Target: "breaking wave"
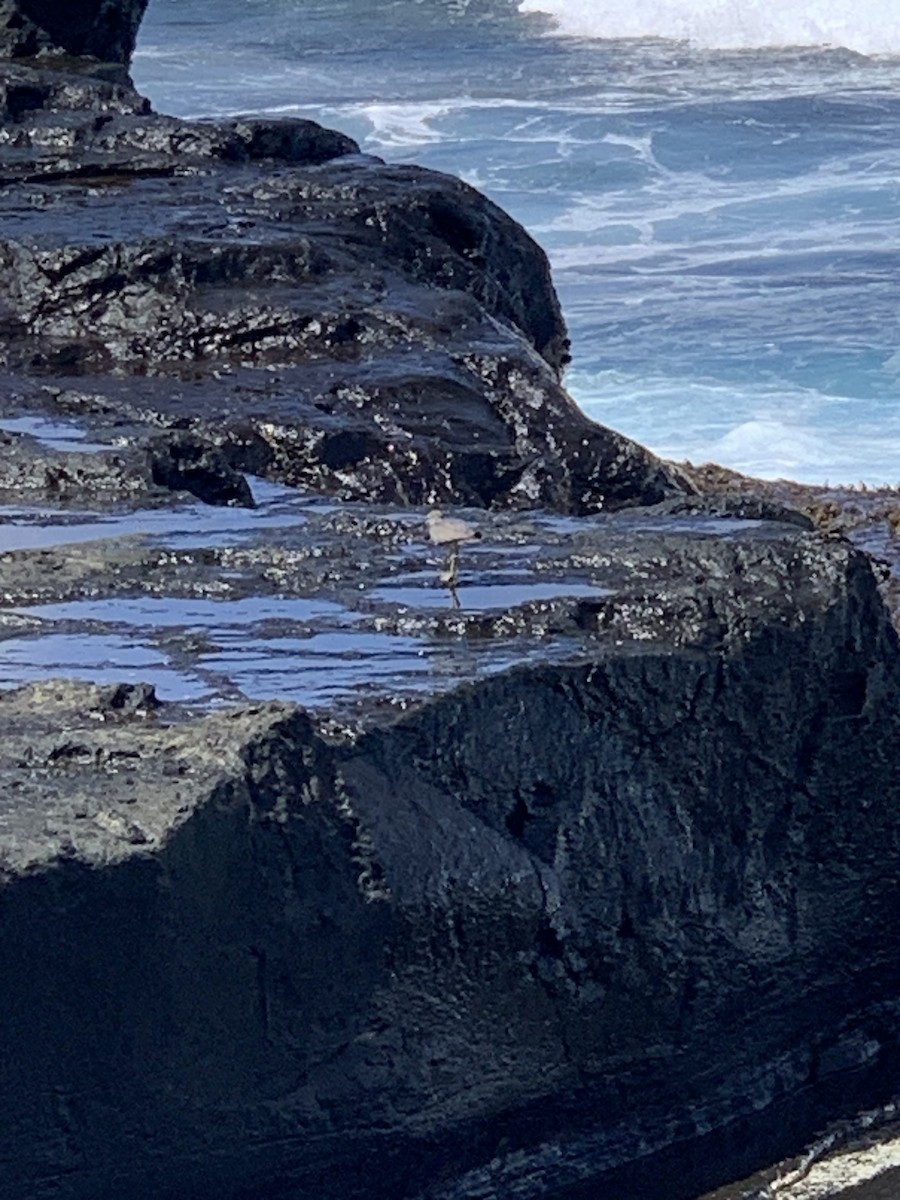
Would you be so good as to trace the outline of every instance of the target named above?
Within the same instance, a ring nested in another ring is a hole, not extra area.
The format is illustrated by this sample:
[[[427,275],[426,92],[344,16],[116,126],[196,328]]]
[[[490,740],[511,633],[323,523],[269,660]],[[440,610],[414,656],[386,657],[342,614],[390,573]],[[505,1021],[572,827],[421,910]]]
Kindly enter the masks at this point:
[[[630,0],[626,5],[619,0],[522,0],[519,7],[522,13],[541,13],[552,17],[558,33],[575,36],[606,39],[653,37],[688,41],[698,47],[728,49],[783,46],[825,46],[842,47],[865,55],[900,54],[900,13],[882,0],[784,0],[777,6],[766,0]]]

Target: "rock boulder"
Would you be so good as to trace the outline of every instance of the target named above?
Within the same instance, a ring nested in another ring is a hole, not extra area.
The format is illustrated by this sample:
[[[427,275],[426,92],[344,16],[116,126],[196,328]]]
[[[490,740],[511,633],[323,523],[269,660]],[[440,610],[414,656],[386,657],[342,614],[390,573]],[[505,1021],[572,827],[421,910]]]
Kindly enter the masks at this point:
[[[0,0],[0,57],[11,59],[46,57],[92,58],[98,61],[127,67],[131,59],[139,26],[148,0],[77,0],[76,4],[63,0]]]

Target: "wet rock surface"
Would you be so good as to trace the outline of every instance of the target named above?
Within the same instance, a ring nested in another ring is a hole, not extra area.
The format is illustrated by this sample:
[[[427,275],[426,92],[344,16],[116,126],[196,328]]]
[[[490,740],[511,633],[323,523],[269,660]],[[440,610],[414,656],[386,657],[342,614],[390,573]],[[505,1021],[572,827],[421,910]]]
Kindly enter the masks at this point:
[[[0,556],[0,629],[7,638],[0,684],[20,683],[54,637],[78,650],[79,659],[54,668],[82,676],[92,663],[105,663],[112,677],[127,682],[136,652],[154,666],[159,693],[171,699],[222,700],[288,696],[311,708],[330,707],[341,697],[365,715],[375,697],[401,703],[404,697],[427,695],[522,662],[591,657],[600,643],[687,642],[716,646],[740,642],[756,615],[733,603],[733,575],[752,574],[760,608],[819,585],[802,577],[818,539],[781,524],[692,515],[678,520],[648,511],[582,520],[545,513],[488,514],[463,509],[482,539],[464,548],[457,588],[450,590],[441,582],[447,552],[428,544],[423,512],[310,499],[256,480],[253,509],[217,509],[183,498],[181,507],[127,512],[58,510],[24,505],[0,508],[0,538],[13,548]]]
[[[843,537],[865,551],[872,562],[882,595],[892,615],[895,627],[900,631],[900,489],[895,487],[811,486],[784,480],[762,481],[713,464],[698,466],[684,462],[679,466],[701,495],[666,502],[667,511],[687,511],[697,503],[707,510],[731,515],[758,516],[804,523],[807,528],[816,528],[829,538]]]
[[[20,544],[1,558],[0,683],[34,682],[0,695],[4,979],[30,1002],[0,1015],[0,1043],[30,1047],[7,1075],[0,1152],[10,1196],[166,1196],[407,1197],[693,1195],[723,1177],[714,1160],[667,1169],[658,1156],[744,1118],[764,1143],[774,1135],[762,1113],[803,1096],[792,1126],[801,1139],[860,1085],[880,1086],[895,1050],[895,967],[883,939],[895,916],[897,644],[865,555],[785,522],[645,512],[568,519],[548,513],[465,513],[484,536],[464,549],[456,597],[439,584],[444,555],[424,540],[424,512],[315,500],[255,482],[255,508],[215,508],[183,499],[183,509],[83,512],[5,508],[3,533]]]
[[[581,415],[560,384],[568,343],[544,255],[511,219],[458,180],[363,158],[349,139],[306,121],[181,122],[153,114],[126,77],[142,5],[94,0],[68,21],[53,0],[0,2],[0,266],[0,979],[0,1197],[4,1200],[240,1200],[687,1199],[803,1145],[820,1125],[896,1086],[898,966],[889,935],[897,917],[899,645],[868,557],[811,505],[673,466]],[[483,537],[463,547],[457,588],[443,586],[444,552],[425,541],[425,508],[455,506]]]
[[[224,454],[232,469],[343,497],[406,503],[451,502],[583,512],[650,502],[691,490],[685,478],[633,442],[584,418],[559,383],[569,346],[544,254],[515,222],[480,194],[457,180],[413,167],[391,167],[359,155],[352,140],[307,121],[234,120],[217,124],[181,121],[154,114],[126,82],[18,61],[0,66],[4,123],[0,133],[0,363],[0,413],[79,413],[89,426],[139,446],[162,429],[188,429]]]

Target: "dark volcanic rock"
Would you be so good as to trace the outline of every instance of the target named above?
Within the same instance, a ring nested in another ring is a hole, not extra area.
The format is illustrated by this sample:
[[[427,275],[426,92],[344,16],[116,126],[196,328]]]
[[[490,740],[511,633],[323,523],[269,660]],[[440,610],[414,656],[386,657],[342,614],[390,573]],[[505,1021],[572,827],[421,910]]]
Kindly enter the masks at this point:
[[[512,219],[459,180],[362,157],[352,140],[307,121],[183,122],[153,114],[125,72],[143,3],[0,3],[0,316],[0,680],[33,682],[0,694],[0,1200],[538,1200],[681,1200],[804,1143],[817,1123],[896,1083],[898,962],[889,937],[898,917],[900,650],[865,556],[769,498],[706,496],[682,473],[580,413],[560,384],[569,346],[545,256]],[[459,591],[438,590],[443,555],[423,544],[421,505],[466,503],[483,539],[463,549]]]
[[[900,656],[865,557],[845,545],[786,527],[733,522],[721,538],[685,517],[681,532],[652,532],[635,519],[611,518],[558,537],[558,564],[541,563],[541,579],[581,565],[599,594],[572,604],[471,613],[377,600],[396,567],[404,527],[347,514],[306,521],[287,571],[346,601],[355,590],[360,620],[400,627],[472,669],[480,648],[544,627],[543,650],[526,665],[381,707],[368,702],[355,717],[327,702],[312,714],[278,703],[196,718],[137,693],[48,682],[0,697],[0,912],[0,1045],[6,1048],[0,1118],[0,1195],[62,1200],[289,1197],[293,1200],[452,1200],[482,1196],[689,1197],[722,1176],[723,1162],[676,1157],[677,1170],[641,1190],[636,1161],[743,1118],[773,1136],[788,1097],[851,1096],[854,1077],[876,1081],[896,1048],[896,964],[884,940],[897,919],[899,806],[895,756]],[[269,578],[287,537],[280,529],[268,552],[198,552],[186,581],[201,596],[224,564]],[[506,562],[513,543],[525,555],[537,534],[506,514],[486,522],[484,554]],[[112,558],[79,585],[87,598],[117,572]],[[567,661],[553,661],[554,638],[572,642]],[[42,556],[47,587],[64,573]],[[162,554],[145,585],[166,578]],[[168,555],[173,580],[188,557]]]
[[[158,436],[149,443],[152,480],[155,484],[174,491],[187,491],[207,503],[217,505],[253,505],[251,490],[244,476],[231,468],[221,450],[193,434],[176,432]]]
[[[0,56],[10,59],[39,56],[56,56],[85,57],[126,66],[130,63],[140,22],[148,0],[56,0],[0,0]]]
[[[541,504],[576,513],[657,501],[693,490],[686,480],[635,443],[586,419],[559,385],[569,345],[544,254],[515,222],[461,181],[411,167],[390,167],[358,155],[353,141],[307,121],[236,120],[218,124],[180,121],[157,115],[124,83],[0,63],[0,98],[6,119],[0,135],[0,362],[18,378],[11,390],[28,404],[27,377],[49,377],[60,390],[73,375],[141,439],[184,420],[220,443],[235,470],[258,469],[272,479],[345,497],[390,501],[528,507]],[[12,407],[0,389],[0,409]]]
[[[41,70],[25,64],[1,63],[0,68],[0,145],[4,147],[3,162],[4,181],[8,170],[11,179],[42,170],[49,174],[54,160],[48,161],[53,139],[48,130],[56,130],[56,140],[63,140],[65,124],[82,135],[102,117],[122,113],[149,112],[149,103],[124,82],[98,79],[89,74]],[[29,131],[26,123],[32,120],[48,132],[42,136],[37,130]],[[64,116],[56,109],[80,113],[80,117]],[[42,143],[44,148],[41,155],[32,151]]]
[[[0,426],[0,502],[12,504],[38,500],[63,507],[106,507],[120,503],[151,505],[173,501],[172,493],[189,493],[213,505],[253,505],[253,498],[245,477],[231,466],[226,455],[214,442],[193,433],[173,430],[153,436],[144,446],[120,450],[100,448],[93,452],[52,448],[27,434],[5,433]]]

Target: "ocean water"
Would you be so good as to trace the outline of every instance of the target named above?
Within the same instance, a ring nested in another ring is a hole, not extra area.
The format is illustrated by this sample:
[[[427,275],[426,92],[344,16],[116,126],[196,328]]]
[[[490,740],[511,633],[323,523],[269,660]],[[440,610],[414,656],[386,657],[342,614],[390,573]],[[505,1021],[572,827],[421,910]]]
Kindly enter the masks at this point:
[[[900,7],[881,0],[783,0],[778,9],[760,0],[240,0],[151,0],[134,63],[135,81],[161,111],[194,116],[255,113],[303,115],[348,132],[372,154],[455,173],[482,189],[525,225],[548,252],[574,344],[567,388],[587,413],[673,459],[713,460],[754,474],[813,482],[900,483]]]

